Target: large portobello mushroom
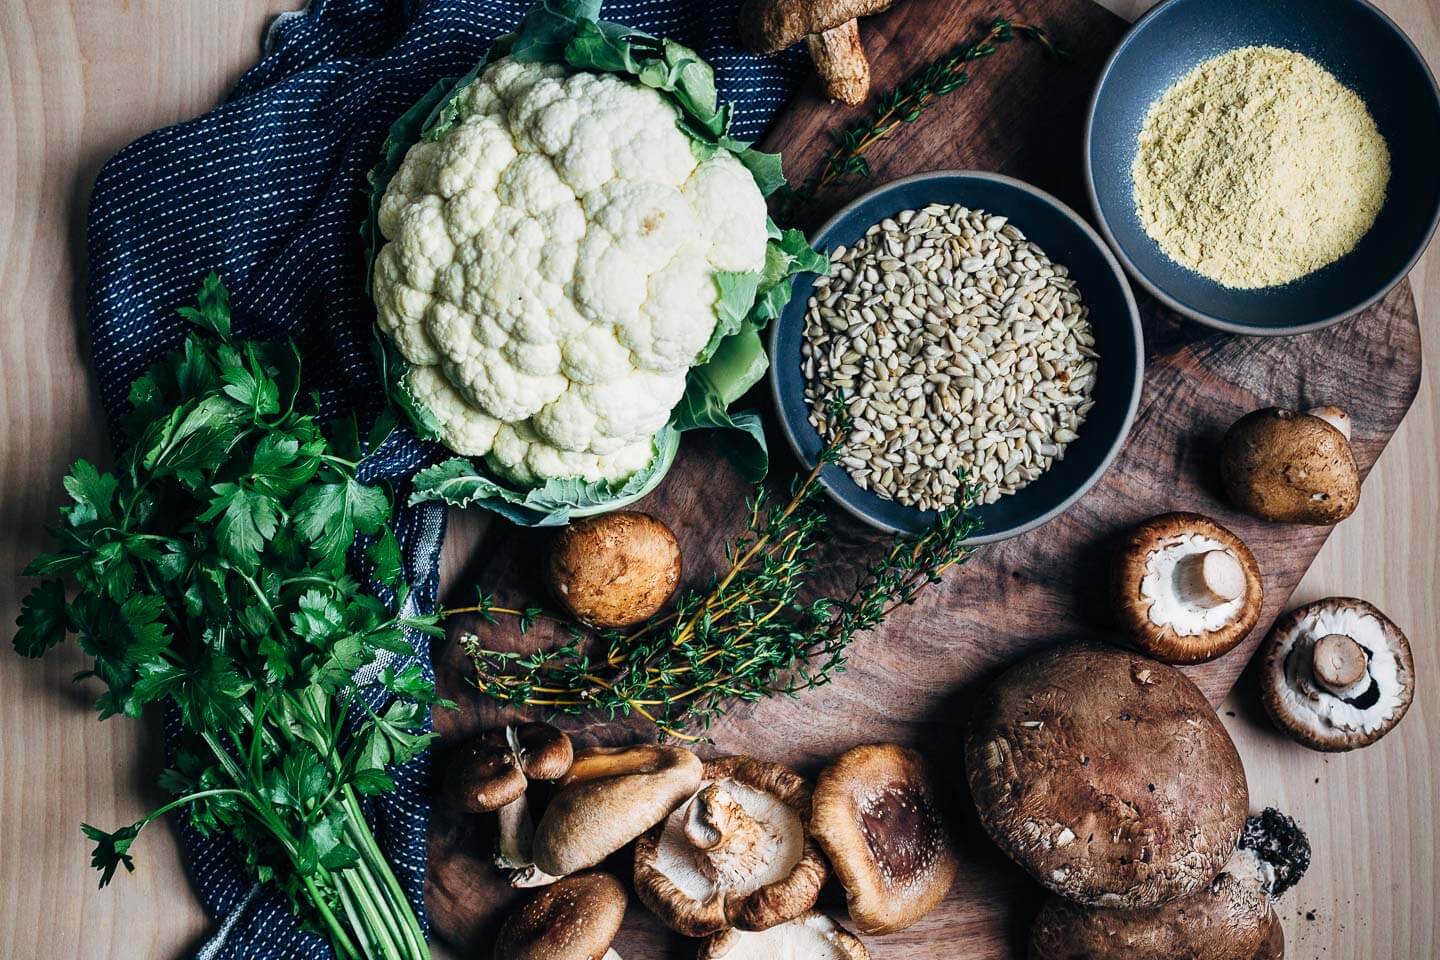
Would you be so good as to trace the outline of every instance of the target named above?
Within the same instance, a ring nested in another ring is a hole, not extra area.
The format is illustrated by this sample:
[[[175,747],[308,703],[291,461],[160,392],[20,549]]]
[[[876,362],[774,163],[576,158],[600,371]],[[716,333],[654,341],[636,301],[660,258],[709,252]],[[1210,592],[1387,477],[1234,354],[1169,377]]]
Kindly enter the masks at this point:
[[[1245,773],[1233,743],[1199,689],[1176,669],[1125,650],[1063,645],[1018,664],[1000,677],[981,698],[971,723],[966,746],[967,776],[981,822],[996,844],[1041,884],[1067,898],[1086,905],[1122,908],[1152,907],[1194,891],[1217,875],[1232,854],[1244,826],[1249,801]]]

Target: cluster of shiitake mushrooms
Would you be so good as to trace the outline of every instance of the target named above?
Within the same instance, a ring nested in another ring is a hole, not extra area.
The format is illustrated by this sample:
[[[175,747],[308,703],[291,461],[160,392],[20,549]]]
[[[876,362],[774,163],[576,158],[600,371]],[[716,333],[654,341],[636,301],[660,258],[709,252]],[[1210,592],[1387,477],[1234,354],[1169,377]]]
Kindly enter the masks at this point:
[[[1198,688],[1175,668],[1124,649],[1061,645],[1007,670],[979,699],[966,739],[966,769],[972,796],[983,827],[1000,848],[1051,893],[1031,927],[1030,960],[1121,958],[1128,960],[1281,960],[1284,937],[1272,904],[1309,866],[1309,844],[1292,820],[1272,810],[1251,818],[1245,773],[1233,742]]]
[[[514,886],[542,888],[507,919],[496,941],[495,960],[619,960],[612,947],[629,899],[621,882],[596,868],[631,844],[635,894],[667,927],[701,941],[701,960],[751,960],[782,956],[806,960],[868,960],[862,941],[813,907],[832,872],[845,891],[850,917],[861,933],[880,935],[904,929],[933,909],[951,887],[957,863],[932,772],[918,752],[891,743],[854,747],[821,772],[814,785],[782,764],[736,755],[704,761],[684,747],[650,744],[621,747],[574,747],[567,735],[549,724],[531,722],[488,732],[467,745],[447,773],[452,800],[472,813],[498,815],[500,834],[494,861]],[[530,780],[553,781],[554,792],[536,823],[529,812],[526,788]]]
[[[1298,608],[1275,624],[1261,653],[1263,703],[1279,727],[1296,740],[1317,750],[1348,750],[1374,743],[1401,720],[1413,699],[1414,671],[1408,640],[1381,611],[1360,600],[1335,596]],[[1111,586],[1112,605],[1123,632],[1140,651],[1169,664],[1192,664],[1213,660],[1235,647],[1258,622],[1263,602],[1262,576],[1252,553],[1239,537],[1212,519],[1193,513],[1171,513],[1149,519],[1130,532],[1116,554]],[[1242,511],[1271,522],[1333,525],[1352,514],[1359,502],[1360,476],[1350,445],[1351,421],[1345,411],[1324,405],[1303,413],[1274,407],[1249,413],[1231,426],[1221,448],[1220,475],[1228,497]]]

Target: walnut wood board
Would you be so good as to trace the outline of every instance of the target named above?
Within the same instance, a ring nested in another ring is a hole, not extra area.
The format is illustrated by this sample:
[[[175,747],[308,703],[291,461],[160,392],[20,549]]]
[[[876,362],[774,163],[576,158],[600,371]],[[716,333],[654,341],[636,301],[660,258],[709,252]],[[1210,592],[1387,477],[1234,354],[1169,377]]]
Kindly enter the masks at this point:
[[[1356,460],[1367,473],[1413,402],[1420,376],[1420,329],[1408,283],[1402,283],[1366,313],[1326,330],[1288,338],[1247,338],[1217,333],[1179,318],[1137,289],[1146,339],[1147,368],[1138,416],[1127,443],[1103,480],[1063,516],[1019,538],[986,547],[882,628],[854,643],[847,674],[798,700],[772,700],[737,708],[713,728],[701,755],[749,753],[790,763],[808,776],[855,743],[892,740],[916,745],[945,772],[962,858],[961,876],[942,907],[906,932],[866,942],[876,960],[916,960],[936,956],[1021,957],[1027,925],[1041,893],[990,846],[969,809],[959,749],[970,704],[988,679],[1026,653],[1059,640],[1113,637],[1113,628],[1098,589],[1112,546],[1126,528],[1156,513],[1185,508],[1214,516],[1249,543],[1263,571],[1266,602],[1260,623],[1243,644],[1216,662],[1187,670],[1213,704],[1225,697],[1327,537],[1328,529],[1263,524],[1231,509],[1220,496],[1216,463],[1221,436],[1232,421],[1257,406],[1337,403],[1351,410]],[[1088,215],[1082,185],[1080,130],[1093,80],[1127,25],[1089,0],[1031,0],[1009,8],[1018,20],[1045,25],[1071,51],[1067,60],[1048,57],[1032,42],[1017,40],[971,68],[971,82],[872,152],[872,180],[833,188],[804,215],[809,228],[869,185],[916,172],[950,167],[996,170],[1036,183]],[[489,818],[464,817],[440,801],[432,821],[427,903],[436,935],[464,951],[488,953],[496,926],[518,899],[488,865],[494,838]],[[716,452],[691,439],[665,483],[642,504],[677,530],[692,584],[714,573],[725,541],[739,532],[746,487]],[[862,25],[877,90],[890,90],[910,70],[978,34],[997,9],[985,3],[908,0]],[[478,582],[508,601],[539,602],[538,557],[545,535],[491,524],[453,590],[459,600]],[[830,132],[860,113],[825,102],[813,84],[796,98],[764,146],[784,151],[791,179],[801,178],[819,162]],[[466,685],[466,664],[452,642],[436,649],[441,686],[462,708],[436,715],[446,744],[512,717]],[[639,903],[633,903],[616,948],[628,960],[694,956],[695,944],[665,931]],[[876,548],[877,538],[836,512],[830,527],[834,591],[848,586],[859,557]],[[642,724],[561,721],[582,742],[625,743],[653,736]],[[524,636],[481,626],[487,645],[528,651],[553,640],[542,628]],[[820,904],[843,918],[843,894],[831,882]],[[775,439],[774,474],[784,477],[795,468]],[[607,866],[625,878],[627,849]],[[477,625],[457,622],[452,635]]]

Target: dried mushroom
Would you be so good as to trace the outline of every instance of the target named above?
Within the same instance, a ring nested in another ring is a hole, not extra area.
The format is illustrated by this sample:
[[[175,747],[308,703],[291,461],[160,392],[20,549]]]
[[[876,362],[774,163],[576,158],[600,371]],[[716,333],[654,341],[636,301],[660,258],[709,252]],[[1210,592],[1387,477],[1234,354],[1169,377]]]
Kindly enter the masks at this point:
[[[463,747],[447,773],[447,786],[454,801],[472,813],[498,813],[500,839],[494,861],[516,887],[537,886],[552,882],[555,878],[535,869],[530,856],[533,826],[525,794],[530,780],[553,781],[568,773],[574,756],[570,737],[547,723],[531,722],[488,731]]]
[[[862,103],[868,95],[870,87],[870,68],[859,34],[857,19],[885,11],[895,0],[746,0],[739,13],[738,29],[743,43],[752,51],[763,54],[776,53],[802,40],[806,40],[809,51],[828,96],[852,106]]]
[[[1124,908],[1152,907],[1194,891],[1215,876],[1233,852],[1245,821],[1248,794],[1244,771],[1233,743],[1201,692],[1177,669],[1128,651],[1086,646],[1061,646],[1027,659],[1000,676],[980,698],[966,738],[966,765],[971,793],[984,828],[1001,849],[1049,890],[1085,905]]]
[[[659,611],[676,591],[682,572],[681,553],[673,533],[663,522],[647,514],[633,511],[620,511],[576,520],[557,534],[550,547],[546,567],[547,586],[559,605],[579,621],[600,629],[622,628],[641,623]]]
[[[1220,873],[1198,891],[1156,907],[1137,909],[1089,908],[1053,894],[1045,903],[1032,926],[1029,960],[1093,960],[1110,957],[1119,960],[1256,960],[1283,956],[1283,933],[1279,934],[1281,953],[1272,954],[1278,925],[1273,904],[1308,865],[1308,843],[1291,819],[1269,809],[1264,815],[1248,819],[1240,844]],[[1271,841],[1265,839],[1272,828],[1285,835]],[[1297,863],[1294,852],[1298,846],[1304,849],[1303,862]]]
[[[1263,593],[1258,566],[1250,550],[1235,534],[1206,517],[1192,513],[1171,513],[1149,519],[1131,533],[1117,553],[1112,578],[1112,600],[1119,622],[1133,643],[1147,654],[1168,663],[1192,664],[1212,660],[1231,650],[1255,625],[1262,609]]]
[[[870,960],[870,955],[861,941],[827,916],[813,912],[760,932],[746,932],[730,928],[709,938],[701,948],[696,960]]]
[[[1336,407],[1324,406],[1302,413],[1275,407],[1254,411],[1231,425],[1224,438],[1221,455],[1221,477],[1229,498],[1240,508],[1257,517],[1271,521],[1323,525],[1335,524],[1352,514],[1358,505],[1360,492],[1359,471],[1350,446],[1350,420]]]
[[[565,877],[543,890],[508,917],[497,937],[494,953],[495,960],[620,960],[619,954],[610,947],[622,923],[628,899],[623,886],[614,877],[604,873],[592,872]]]
[[[574,762],[536,828],[533,843],[533,860],[537,867],[552,876],[564,876],[596,865],[657,824],[699,789],[703,765],[697,756],[684,748],[650,745],[623,747],[589,747],[576,751]]]
[[[885,934],[904,929],[931,911],[946,895],[958,870],[952,840],[938,800],[938,785],[931,768],[917,752],[894,744],[855,746],[820,773],[814,792],[809,828],[845,889],[850,916],[862,933]]]
[[[634,880],[637,895],[667,926],[687,936],[703,937],[731,926],[745,930],[764,930],[805,913],[814,906],[828,871],[805,826],[811,807],[811,788],[807,782],[784,766],[747,757],[730,757],[705,763],[701,790],[635,843]]]
[[[1298,608],[1276,622],[1262,651],[1262,701],[1273,720],[1294,739],[1314,749],[1324,751],[1344,751],[1366,746],[1380,739],[1404,717],[1414,696],[1415,670],[1409,642],[1399,628],[1375,607],[1357,598],[1328,598]]]

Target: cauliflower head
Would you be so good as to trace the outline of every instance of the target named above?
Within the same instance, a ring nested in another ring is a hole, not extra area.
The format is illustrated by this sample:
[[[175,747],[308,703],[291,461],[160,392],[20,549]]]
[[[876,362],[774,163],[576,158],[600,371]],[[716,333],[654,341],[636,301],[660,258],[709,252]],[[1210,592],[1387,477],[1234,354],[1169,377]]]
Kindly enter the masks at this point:
[[[380,327],[408,362],[407,387],[439,425],[441,440],[458,454],[484,457],[490,470],[527,487],[557,476],[619,483],[650,464],[659,432],[685,390],[687,372],[708,344],[719,320],[717,271],[756,272],[766,263],[766,203],[750,172],[727,150],[698,161],[688,135],[678,128],[679,110],[653,90],[610,74],[573,73],[556,64],[522,63],[507,57],[494,62],[457,96],[457,121],[437,140],[422,140],[410,148],[379,204],[378,226],[385,243],[374,262],[373,289]]]

